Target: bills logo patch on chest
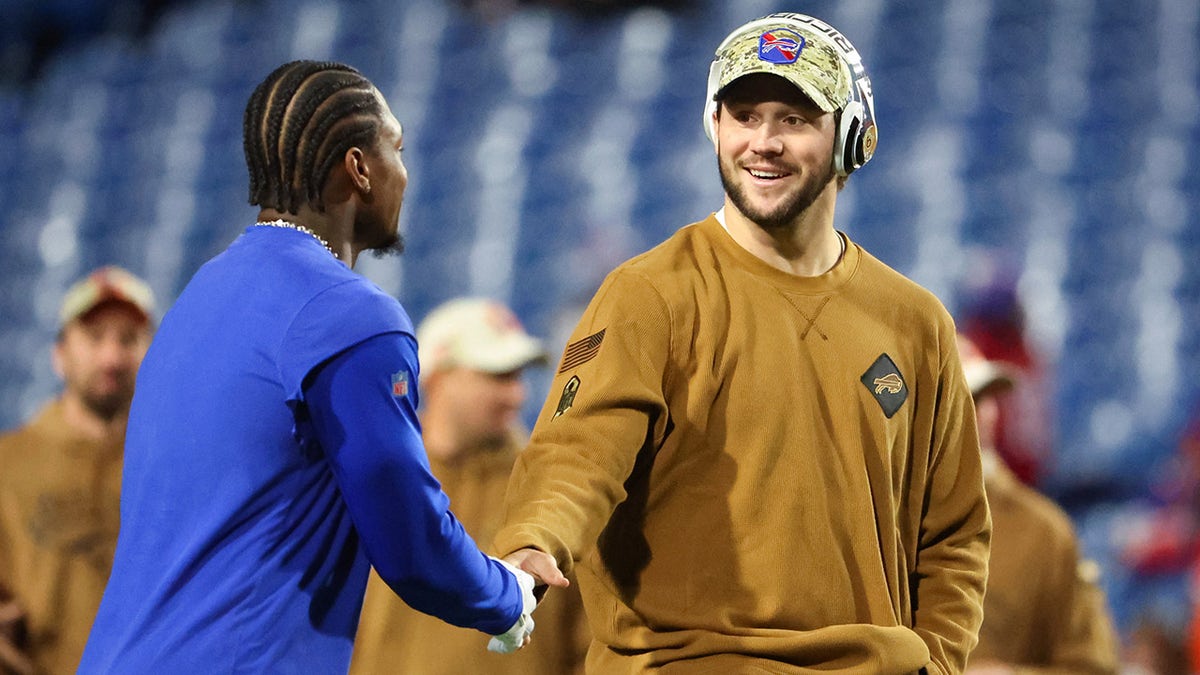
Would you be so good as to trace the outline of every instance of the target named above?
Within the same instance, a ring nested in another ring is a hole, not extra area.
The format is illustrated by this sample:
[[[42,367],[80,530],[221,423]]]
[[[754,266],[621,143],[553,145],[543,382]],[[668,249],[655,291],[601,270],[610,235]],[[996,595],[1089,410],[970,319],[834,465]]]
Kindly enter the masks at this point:
[[[860,380],[881,407],[886,417],[890,419],[899,409],[907,399],[908,389],[905,381],[899,369],[891,358],[886,353],[880,355],[862,376]]]

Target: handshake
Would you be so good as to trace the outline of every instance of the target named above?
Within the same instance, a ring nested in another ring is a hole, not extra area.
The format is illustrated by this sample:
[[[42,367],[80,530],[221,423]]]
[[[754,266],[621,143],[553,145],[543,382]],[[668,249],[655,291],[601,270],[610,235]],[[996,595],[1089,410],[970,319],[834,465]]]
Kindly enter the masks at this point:
[[[506,632],[491,637],[487,647],[489,651],[505,654],[512,653],[529,643],[535,625],[532,614],[537,604],[534,589],[538,584],[565,587],[570,584],[559,570],[553,557],[535,549],[522,549],[511,554],[504,559],[493,558],[515,576],[520,587],[523,601],[522,612],[514,624]]]

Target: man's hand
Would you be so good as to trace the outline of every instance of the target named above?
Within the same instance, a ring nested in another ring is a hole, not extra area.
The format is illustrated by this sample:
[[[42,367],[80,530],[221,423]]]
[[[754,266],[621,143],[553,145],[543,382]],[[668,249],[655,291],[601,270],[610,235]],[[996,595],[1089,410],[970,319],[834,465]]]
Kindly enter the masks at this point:
[[[569,587],[569,581],[561,572],[554,557],[542,551],[531,548],[522,548],[506,556],[503,561],[533,576],[539,586]]]
[[[515,575],[521,587],[524,603],[524,608],[522,614],[511,628],[503,634],[491,637],[488,646],[489,651],[501,653],[511,653],[524,646],[531,640],[530,635],[534,628],[532,613],[538,601],[548,586],[564,587],[569,586],[569,582],[559,569],[554,557],[537,549],[525,548],[512,553],[499,562]]]
[[[521,589],[523,604],[522,612],[515,623],[505,633],[494,636],[490,639],[487,647],[489,651],[505,654],[511,653],[525,646],[531,640],[530,635],[534,629],[535,625],[531,615],[537,603],[533,593],[535,581],[533,576],[503,560],[493,558],[515,576]]]

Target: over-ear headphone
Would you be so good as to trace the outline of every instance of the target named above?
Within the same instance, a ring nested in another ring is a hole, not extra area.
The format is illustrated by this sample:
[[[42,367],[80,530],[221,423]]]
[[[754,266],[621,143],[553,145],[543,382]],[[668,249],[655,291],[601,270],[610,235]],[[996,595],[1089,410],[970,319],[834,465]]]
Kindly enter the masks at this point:
[[[870,160],[876,150],[877,136],[871,84],[859,53],[843,35],[827,23],[807,15],[790,12],[783,12],[769,15],[742,25],[729,34],[716,49],[716,56],[710,66],[703,122],[704,129],[709,139],[716,143],[712,121],[718,105],[715,99],[719,88],[723,53],[734,40],[754,30],[783,26],[820,34],[833,45],[850,72],[851,82],[849,98],[839,111],[833,151],[833,165],[839,176],[847,176]]]

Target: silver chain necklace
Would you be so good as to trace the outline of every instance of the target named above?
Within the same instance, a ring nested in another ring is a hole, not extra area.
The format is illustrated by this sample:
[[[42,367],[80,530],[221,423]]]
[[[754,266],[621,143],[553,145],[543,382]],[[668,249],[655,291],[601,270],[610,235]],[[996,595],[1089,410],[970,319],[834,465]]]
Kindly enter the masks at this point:
[[[327,241],[312,230],[302,225],[290,222],[280,219],[269,221],[260,221],[255,223],[256,226],[263,227],[272,227],[296,230],[311,236],[323,246],[336,260],[338,256],[329,245]]]

